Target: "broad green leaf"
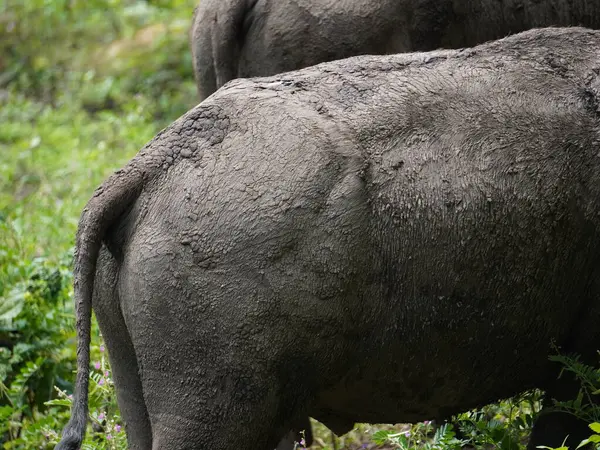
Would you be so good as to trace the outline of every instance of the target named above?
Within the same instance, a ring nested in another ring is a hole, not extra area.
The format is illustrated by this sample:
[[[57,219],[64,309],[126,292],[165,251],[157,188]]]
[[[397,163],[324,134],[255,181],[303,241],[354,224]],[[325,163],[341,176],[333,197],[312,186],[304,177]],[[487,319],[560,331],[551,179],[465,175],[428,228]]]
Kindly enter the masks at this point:
[[[388,431],[382,430],[378,430],[380,431],[375,432],[371,437],[374,443],[381,445],[385,444],[388,439],[388,437],[390,433]]]
[[[576,450],[588,444],[589,442],[590,444],[590,439],[586,439],[582,441],[581,442],[576,448]]]

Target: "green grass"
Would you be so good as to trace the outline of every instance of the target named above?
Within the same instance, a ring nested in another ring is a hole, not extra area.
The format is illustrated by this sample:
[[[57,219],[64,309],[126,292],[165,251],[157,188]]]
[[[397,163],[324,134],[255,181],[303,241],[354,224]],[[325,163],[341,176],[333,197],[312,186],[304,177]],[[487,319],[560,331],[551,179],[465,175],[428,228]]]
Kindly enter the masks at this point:
[[[0,151],[3,157],[0,167],[0,213],[6,233],[2,235],[1,247],[12,247],[20,260],[28,260],[37,256],[51,256],[72,245],[79,213],[96,186],[114,170],[126,162],[155,133],[156,123],[133,111],[120,117],[110,113],[99,113],[96,118],[83,111],[64,105],[54,108],[39,104],[15,94],[10,96],[10,101],[0,109],[0,120],[3,124],[0,134]]]
[[[169,8],[150,8],[143,2],[95,1],[97,8],[82,8],[83,2],[71,2],[79,7],[70,10],[59,0],[52,2],[15,2],[0,10],[0,24],[10,23],[9,16],[18,23],[12,30],[33,27],[42,30],[42,35],[0,36],[17,42],[14,46],[31,52],[29,66],[23,69],[21,58],[12,63],[19,74],[0,94],[0,293],[6,285],[23,274],[10,268],[39,256],[53,257],[72,245],[79,213],[95,188],[113,171],[128,160],[162,128],[193,106],[196,98],[187,43],[187,29],[195,1],[169,1]],[[44,15],[57,27],[66,27],[71,19],[75,26],[59,35],[55,27],[41,27]],[[21,12],[22,16],[14,17],[11,7]],[[103,12],[103,6],[113,13],[109,18]],[[48,50],[46,39],[53,40]]]

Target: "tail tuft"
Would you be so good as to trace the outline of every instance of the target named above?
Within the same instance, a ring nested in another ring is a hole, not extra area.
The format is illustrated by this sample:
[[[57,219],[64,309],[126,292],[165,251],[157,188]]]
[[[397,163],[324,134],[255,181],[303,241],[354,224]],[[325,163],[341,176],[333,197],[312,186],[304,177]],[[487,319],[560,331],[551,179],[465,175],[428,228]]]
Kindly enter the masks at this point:
[[[83,441],[85,430],[87,423],[87,417],[82,417],[82,414],[77,414],[74,407],[71,419],[66,426],[63,431],[61,440],[54,449],[57,450],[79,450]]]

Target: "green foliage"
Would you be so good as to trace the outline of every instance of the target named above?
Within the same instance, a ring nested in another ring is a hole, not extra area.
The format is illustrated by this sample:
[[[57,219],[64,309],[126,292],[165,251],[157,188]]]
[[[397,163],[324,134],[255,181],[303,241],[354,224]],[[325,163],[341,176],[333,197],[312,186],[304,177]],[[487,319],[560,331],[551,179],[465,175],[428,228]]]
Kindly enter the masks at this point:
[[[596,422],[594,422],[589,425],[589,426],[594,433],[588,438],[584,440],[578,445],[577,449],[578,449],[590,443],[596,444],[595,445],[595,447],[598,448],[600,447],[600,423]]]
[[[585,439],[578,445],[577,449],[589,444],[593,444],[593,448],[600,449],[600,406],[594,396],[600,395],[600,367],[595,367],[585,364],[580,361],[580,355],[575,355],[556,354],[548,358],[552,361],[560,363],[563,367],[561,372],[561,376],[566,372],[572,373],[579,382],[581,387],[576,398],[568,401],[559,401],[553,400],[555,410],[563,411],[570,414],[589,423],[589,427],[594,432],[589,438]],[[569,450],[563,442],[562,446],[555,449],[549,447],[541,446],[538,447],[549,450]]]
[[[90,375],[89,396],[89,422],[86,438],[82,445],[82,449],[91,450],[127,450],[126,434],[120,416],[116,400],[116,395],[108,361],[106,357],[104,344],[92,345],[92,357],[94,358],[93,369]],[[72,396],[58,389],[58,398],[47,402],[46,405],[61,407],[64,414],[68,414],[72,405]],[[46,429],[50,442],[54,445],[59,442],[60,436],[54,429]],[[65,423],[61,423],[58,429],[59,431]]]
[[[541,391],[528,392],[521,396],[476,410],[463,413],[454,417],[447,423],[442,424],[436,428],[429,422],[416,424],[405,430],[379,430],[372,434],[371,439],[375,444],[384,445],[403,450],[415,449],[434,450],[457,450],[467,446],[478,449],[489,447],[505,450],[525,450],[529,433],[535,417],[540,408]]]
[[[129,159],[161,129],[195,104],[197,99],[187,38],[195,0],[6,0],[0,3],[0,218],[0,446],[5,449],[53,449],[70,414],[72,382],[76,365],[74,320],[72,298],[71,249],[80,212],[98,184]],[[457,416],[453,421],[436,429],[429,423],[390,426],[358,424],[353,431],[339,438],[314,420],[316,448],[372,448],[377,445],[393,448],[455,449],[466,443],[477,448],[492,446],[505,450],[522,449],[539,405],[538,393]],[[97,325],[93,320],[88,433],[82,449],[126,449],[126,440],[117,406],[111,373]],[[555,405],[592,420],[598,417],[580,401],[598,393],[598,372],[566,359],[560,361],[586,385],[579,399]],[[596,443],[600,435],[595,421],[589,441]]]
[[[470,445],[476,448],[482,448],[490,445],[502,450],[515,450],[525,448],[535,419],[541,408],[542,391],[536,390],[524,393],[511,399],[487,406],[481,409],[460,414],[453,418],[453,422]]]
[[[600,368],[587,365],[581,362],[579,355],[568,355],[558,354],[550,357],[550,360],[559,363],[563,366],[562,372],[571,372],[581,384],[581,388],[576,398],[569,401],[554,401],[554,407],[558,409],[573,415],[589,423],[600,422],[600,406],[594,403],[594,396],[600,394]]]
[[[133,105],[134,111],[119,118],[105,112],[99,119],[69,105],[54,107],[33,102],[19,94],[10,94],[8,105],[0,105],[0,154],[4,155],[0,163],[0,271],[15,281],[23,278],[22,264],[37,256],[46,255],[51,256],[72,246],[79,213],[97,185],[114,170],[128,160],[153,135],[156,125]]]
[[[195,104],[197,98],[187,43],[187,31],[195,1],[191,0],[150,4],[144,1],[82,0],[10,0],[0,3],[0,73],[15,73],[4,85],[0,79],[0,234],[0,283],[17,281],[23,277],[21,265],[37,256],[50,256],[71,247],[79,213],[97,185],[130,158],[161,129]]]
[[[119,104],[138,94],[149,96],[152,100],[146,106],[157,105],[168,119],[186,110],[180,107],[190,95],[194,96],[191,57],[187,49],[187,34],[195,1],[179,0],[156,2],[117,0],[8,0],[0,3],[0,73],[0,88],[9,86],[52,105],[63,103],[80,103],[92,110],[119,109]]]
[[[0,443],[4,438],[11,444],[4,448],[32,448],[24,444],[34,445],[26,438],[32,434],[31,424],[39,425],[40,416],[46,414],[50,417],[57,410],[47,407],[46,402],[54,397],[54,386],[70,387],[68,382],[75,367],[74,362],[75,354],[73,345],[74,329],[73,314],[67,314],[66,305],[70,300],[71,284],[70,259],[67,253],[58,267],[52,265],[46,260],[38,258],[23,268],[25,279],[14,284],[0,296],[0,418]],[[46,448],[46,436],[38,435],[34,444],[39,448]]]
[[[187,39],[195,0],[146,1],[142,0],[7,0],[0,3],[0,187],[0,449],[52,449],[69,416],[76,357],[70,256],[79,214],[99,183],[134,155],[154,135],[197,102]],[[90,425],[84,449],[126,449],[109,368],[94,320],[92,358],[100,367],[92,370],[90,390]]]
[[[411,425],[356,424],[354,429],[345,435],[339,437],[335,436],[323,425],[315,420],[311,421],[316,442],[313,449],[399,449],[408,450],[419,449],[432,450],[470,448],[480,449],[525,450],[533,422],[541,407],[541,391],[535,390],[510,399],[486,406],[480,409],[466,412],[451,418],[448,423],[437,424],[427,421]]]
[[[70,412],[72,384],[73,374],[76,367],[74,318],[72,308],[72,294],[71,254],[69,250],[57,265],[39,257],[25,268],[25,280],[17,283],[0,299],[1,310],[0,320],[0,443],[4,442],[3,448],[8,449],[52,448],[58,441],[58,433],[65,424]],[[94,344],[91,349],[94,367],[90,376],[90,426],[84,448],[93,449],[126,449],[125,433],[120,420],[110,369],[95,321],[93,327]]]
[[[467,441],[458,439],[451,424],[444,424],[434,431],[430,422],[425,422],[414,425],[410,430],[398,432],[393,432],[384,430],[380,430],[374,433],[371,438],[374,443],[380,445],[390,445],[394,448],[406,450],[419,448],[425,450],[439,450],[443,449],[452,450],[457,450],[461,449],[463,445],[467,444]],[[433,432],[432,437],[429,435]]]
[[[594,446],[591,448],[600,449],[600,423],[595,422],[588,425],[594,432],[589,438],[582,440],[580,444],[575,448],[578,449],[591,443]],[[565,439],[560,447],[554,448],[546,446],[537,446],[537,448],[549,450],[569,450],[569,447],[565,445],[566,437]]]

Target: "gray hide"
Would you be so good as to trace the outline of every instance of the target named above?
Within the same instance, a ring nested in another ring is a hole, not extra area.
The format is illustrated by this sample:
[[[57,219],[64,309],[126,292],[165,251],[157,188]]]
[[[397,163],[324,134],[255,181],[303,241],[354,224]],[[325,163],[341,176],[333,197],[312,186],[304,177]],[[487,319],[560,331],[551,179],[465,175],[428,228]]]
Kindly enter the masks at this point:
[[[92,304],[105,338],[131,449],[269,450],[309,415],[342,435],[356,422],[395,423],[441,418],[537,387],[558,399],[571,398],[578,387],[566,377],[556,380],[560,368],[547,360],[553,343],[594,363],[600,343],[600,123],[598,108],[600,30],[540,28],[470,49],[384,56],[363,56],[322,64],[276,77],[235,80],[162,131],[124,167],[103,183],[85,207],[78,227],[74,278],[78,336],[78,373],[73,414],[59,449],[76,449],[81,439],[87,411],[90,317]],[[571,446],[588,433],[585,426],[564,413],[543,414],[535,426],[531,445],[559,446],[567,433]]]
[[[494,39],[535,27],[578,25],[600,29],[600,1],[596,0],[201,0],[195,11],[190,34],[190,43],[196,80],[201,101],[228,81],[238,77],[266,76],[298,69],[319,63],[364,54],[382,54],[473,46]]]

